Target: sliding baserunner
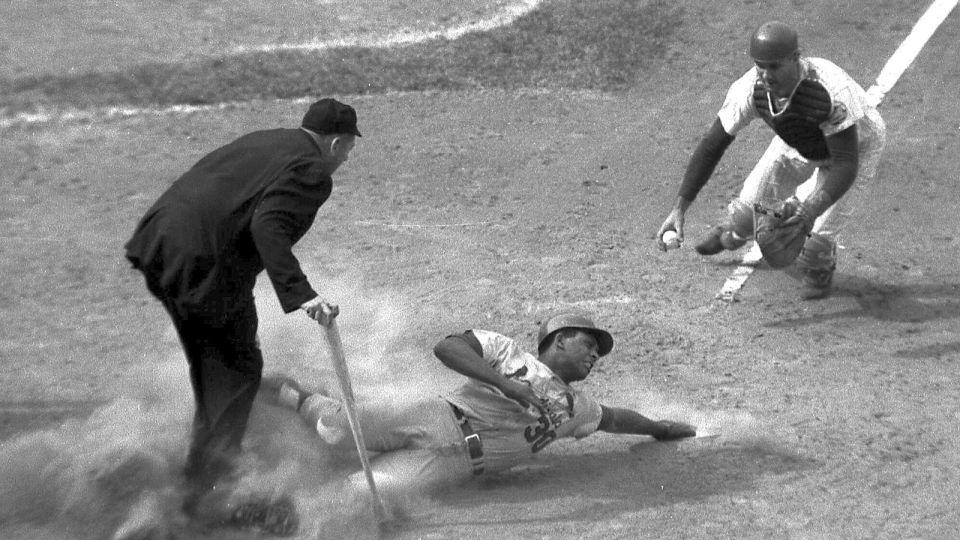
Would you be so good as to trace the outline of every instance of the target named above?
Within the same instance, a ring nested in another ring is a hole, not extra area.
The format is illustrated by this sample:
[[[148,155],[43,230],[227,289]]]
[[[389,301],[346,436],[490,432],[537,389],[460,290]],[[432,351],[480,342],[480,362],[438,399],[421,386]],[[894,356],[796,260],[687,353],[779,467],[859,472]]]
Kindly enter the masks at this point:
[[[400,403],[371,401],[357,404],[367,450],[377,454],[370,460],[378,489],[390,507],[412,492],[467,481],[471,478],[511,468],[531,458],[557,439],[585,437],[599,430],[614,433],[652,436],[661,442],[695,436],[695,428],[680,422],[652,420],[630,409],[605,406],[570,384],[585,379],[599,360],[613,349],[613,337],[583,314],[567,313],[554,316],[540,325],[537,355],[525,351],[512,339],[495,332],[476,329],[448,336],[436,345],[433,352],[445,366],[469,378],[463,385],[442,397],[413,393]],[[267,398],[299,412],[327,443],[347,452],[356,452],[346,415],[340,400],[301,387],[290,378],[264,378],[264,390],[272,394]],[[355,498],[370,496],[361,472],[352,475],[344,488]]]

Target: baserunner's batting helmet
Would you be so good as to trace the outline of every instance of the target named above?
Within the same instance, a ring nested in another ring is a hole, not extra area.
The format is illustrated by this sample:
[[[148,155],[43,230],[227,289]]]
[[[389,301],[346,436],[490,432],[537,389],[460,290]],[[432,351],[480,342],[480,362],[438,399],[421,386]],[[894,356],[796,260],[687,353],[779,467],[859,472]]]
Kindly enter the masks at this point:
[[[777,21],[769,21],[760,25],[753,34],[750,41],[749,54],[754,60],[764,62],[773,62],[785,59],[790,57],[799,50],[797,32],[785,23]]]
[[[598,353],[601,357],[607,354],[613,349],[613,339],[610,333],[597,327],[591,319],[579,313],[565,313],[554,316],[540,325],[538,340],[538,348],[542,348],[545,342],[555,333],[560,330],[567,328],[580,330],[593,335],[597,342],[598,346]]]

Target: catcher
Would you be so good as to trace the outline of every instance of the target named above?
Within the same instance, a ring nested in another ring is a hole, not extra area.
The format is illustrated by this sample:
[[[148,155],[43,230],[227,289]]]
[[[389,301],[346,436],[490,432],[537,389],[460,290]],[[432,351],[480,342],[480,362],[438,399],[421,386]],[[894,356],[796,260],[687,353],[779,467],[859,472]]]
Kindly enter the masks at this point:
[[[404,404],[360,404],[358,413],[368,451],[380,453],[370,461],[378,490],[388,502],[399,500],[412,489],[438,487],[510,468],[532,457],[559,438],[583,438],[597,431],[651,436],[661,442],[695,436],[695,428],[683,423],[652,420],[632,410],[605,406],[569,385],[586,378],[597,361],[613,349],[613,337],[582,314],[568,313],[550,318],[539,327],[539,355],[524,352],[515,341],[498,333],[476,329],[447,337],[436,345],[433,352],[445,366],[469,378],[461,387],[441,397],[414,395]],[[287,378],[265,378],[263,386],[267,399],[297,411],[317,431],[323,440],[347,452],[355,452],[348,422],[340,401],[319,393],[309,393]],[[350,477],[349,487],[357,498],[368,496],[364,476],[358,472]]]
[[[864,187],[874,177],[885,141],[885,123],[865,91],[845,71],[826,59],[801,56],[796,32],[784,23],[773,21],[760,25],[750,39],[749,52],[755,66],[733,83],[715,120],[692,155],[680,187],[676,205],[660,227],[657,236],[660,250],[667,250],[662,234],[672,230],[683,240],[684,215],[739,131],[758,117],[775,132],[773,140],[743,184],[740,195],[728,205],[728,220],[715,227],[695,248],[702,256],[740,248],[751,238],[755,238],[767,262],[774,268],[796,267],[802,277],[802,299],[828,297],[837,261],[837,236],[848,211],[843,198],[852,186]]]

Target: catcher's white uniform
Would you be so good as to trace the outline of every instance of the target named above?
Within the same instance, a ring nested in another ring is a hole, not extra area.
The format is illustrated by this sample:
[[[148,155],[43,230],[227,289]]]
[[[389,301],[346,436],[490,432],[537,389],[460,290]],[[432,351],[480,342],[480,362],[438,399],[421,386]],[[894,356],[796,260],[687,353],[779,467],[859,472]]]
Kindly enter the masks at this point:
[[[824,136],[833,135],[856,124],[859,142],[858,172],[851,191],[862,190],[875,176],[885,141],[885,123],[861,86],[843,70],[828,60],[820,58],[800,58],[801,79],[813,79],[825,88],[832,102],[832,109],[829,117],[819,126]],[[783,201],[795,194],[803,201],[825,177],[825,170],[830,167],[830,160],[804,157],[798,149],[788,144],[779,136],[775,136],[763,155],[745,181],[738,198],[750,208],[757,202],[773,205],[777,201]],[[734,136],[752,121],[762,117],[756,94],[760,74],[757,68],[752,68],[731,85],[718,117],[725,131]],[[851,210],[848,193],[823,213],[817,220],[812,231],[824,237],[834,239]],[[730,207],[731,215],[745,207],[735,202]]]

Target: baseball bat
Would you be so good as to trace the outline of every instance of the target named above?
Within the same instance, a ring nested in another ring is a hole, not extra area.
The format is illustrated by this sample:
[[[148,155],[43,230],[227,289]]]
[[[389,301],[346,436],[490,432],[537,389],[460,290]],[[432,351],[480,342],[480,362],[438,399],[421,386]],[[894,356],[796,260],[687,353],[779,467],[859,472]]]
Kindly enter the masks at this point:
[[[357,416],[353,391],[341,340],[335,318],[331,318],[328,324],[323,324],[332,355],[332,360],[340,385],[343,401],[349,424],[369,488],[373,497],[374,510],[378,522],[382,524],[387,521],[387,515],[383,501],[377,489],[368,456],[361,426]]]

